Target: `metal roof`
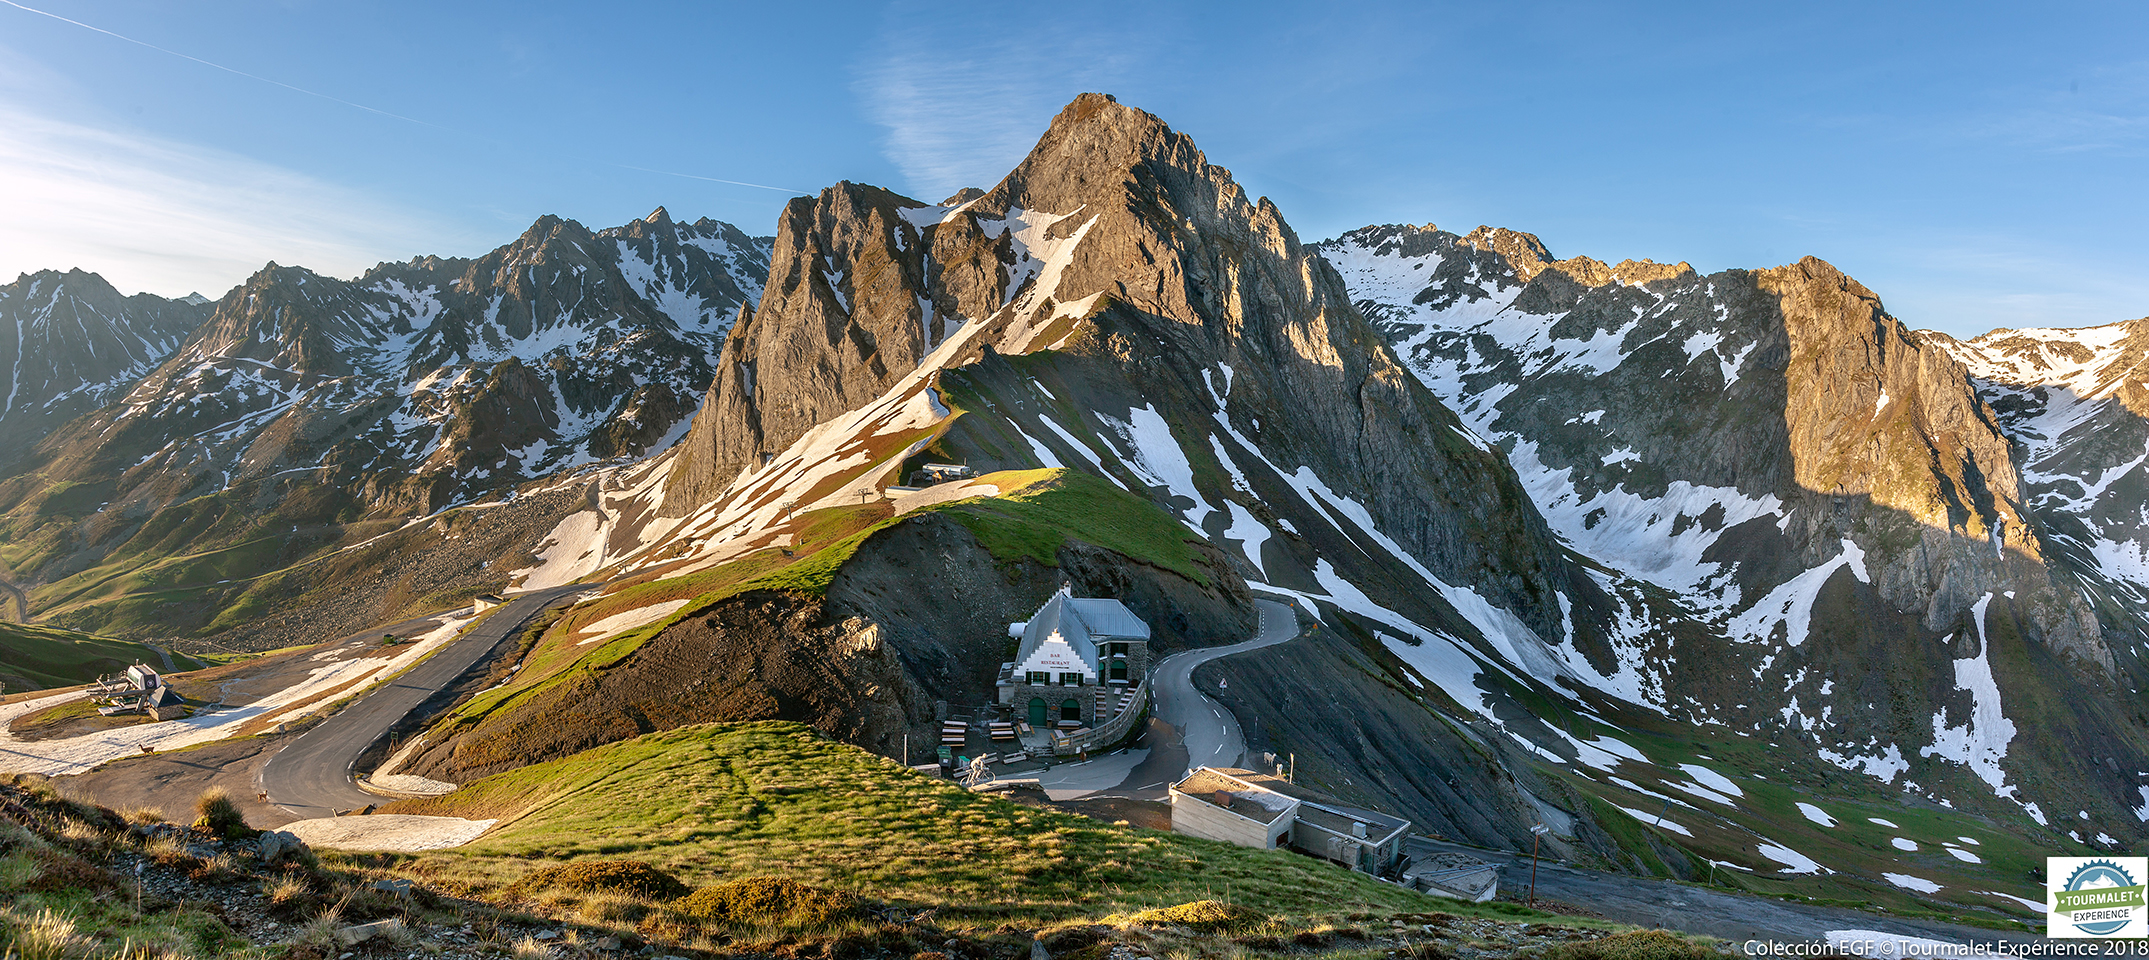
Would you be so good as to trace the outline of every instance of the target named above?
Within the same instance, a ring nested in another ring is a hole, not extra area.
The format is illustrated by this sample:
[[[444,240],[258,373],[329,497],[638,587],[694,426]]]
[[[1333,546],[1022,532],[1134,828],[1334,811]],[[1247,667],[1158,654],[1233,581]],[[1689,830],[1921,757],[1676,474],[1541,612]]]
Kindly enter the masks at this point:
[[[1069,597],[1069,601],[1082,619],[1091,635],[1101,638],[1148,640],[1151,635],[1149,626],[1117,599],[1094,599]]]
[[[1367,837],[1359,838],[1374,844],[1384,843],[1409,829],[1410,821],[1362,808],[1323,804],[1306,800],[1299,810],[1298,820],[1343,836],[1353,836],[1353,823],[1364,823],[1367,827]]]
[[[1053,595],[1031,618],[1025,627],[1016,658],[1018,664],[1026,663],[1051,635],[1058,634],[1093,670],[1098,660],[1097,649],[1083,620],[1070,605],[1073,598],[1063,591]]]
[[[1113,639],[1146,640],[1150,638],[1150,628],[1116,599],[1075,598],[1068,589],[1064,588],[1052,596],[1026,623],[1015,659],[1016,664],[1026,663],[1047,638],[1056,632],[1086,662],[1093,667],[1098,663],[1097,641]]]

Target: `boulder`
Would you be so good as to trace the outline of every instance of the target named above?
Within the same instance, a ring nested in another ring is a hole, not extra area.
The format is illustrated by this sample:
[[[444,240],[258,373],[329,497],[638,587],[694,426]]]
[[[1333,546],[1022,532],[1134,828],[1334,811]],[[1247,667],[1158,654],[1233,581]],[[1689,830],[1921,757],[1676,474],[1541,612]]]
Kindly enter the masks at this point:
[[[289,860],[306,856],[310,852],[303,840],[289,832],[272,830],[263,833],[256,841],[257,856],[266,865],[279,865]]]

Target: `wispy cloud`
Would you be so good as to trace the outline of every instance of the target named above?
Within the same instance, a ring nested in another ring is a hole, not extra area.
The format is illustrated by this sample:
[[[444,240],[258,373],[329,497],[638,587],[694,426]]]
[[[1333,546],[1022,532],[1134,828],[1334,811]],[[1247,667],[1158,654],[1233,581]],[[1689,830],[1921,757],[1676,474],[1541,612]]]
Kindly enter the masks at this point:
[[[2037,238],[1987,233],[1918,235],[1907,231],[1897,246],[1872,252],[1873,270],[1861,269],[1859,278],[1879,292],[1890,311],[1913,327],[1933,329],[1968,338],[1996,328],[2094,326],[2138,318],[2149,312],[2149,280],[2096,251],[2050,245]]]
[[[435,251],[442,238],[460,233],[417,213],[279,167],[220,150],[59,119],[12,101],[0,90],[0,236],[0,273],[77,267],[101,273],[121,289],[175,295],[197,290],[215,297],[271,260],[302,265],[334,275],[351,276],[382,260]]]
[[[856,87],[872,120],[888,130],[883,153],[900,169],[910,193],[932,201],[966,186],[991,187],[1027,154],[1058,109],[1082,91],[1111,92],[1112,83],[1128,75],[1153,43],[1127,32],[1123,21],[1051,28],[1030,24],[996,31],[1000,40],[985,38],[975,23],[948,16],[941,24],[907,14],[881,34],[880,47],[888,53],[863,64]]]

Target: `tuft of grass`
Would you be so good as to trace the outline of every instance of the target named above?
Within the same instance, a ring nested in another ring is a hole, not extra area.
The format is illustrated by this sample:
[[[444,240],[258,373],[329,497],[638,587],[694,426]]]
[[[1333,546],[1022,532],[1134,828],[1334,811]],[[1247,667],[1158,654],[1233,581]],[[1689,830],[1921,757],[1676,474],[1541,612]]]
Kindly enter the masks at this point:
[[[1141,911],[1126,918],[1127,923],[1151,925],[1171,925],[1211,929],[1262,921],[1261,914],[1212,899],[1204,899],[1174,906]]]
[[[820,928],[833,922],[851,918],[860,909],[857,898],[847,893],[819,888],[780,877],[752,877],[699,889],[675,904],[677,911],[693,918],[737,925],[790,928]]]
[[[676,878],[643,861],[627,860],[599,860],[547,866],[523,877],[509,888],[509,893],[526,893],[552,888],[598,893],[615,893],[652,900],[672,900],[687,895],[690,888]]]
[[[11,910],[0,910],[0,931],[4,931],[8,942],[8,953],[23,960],[67,960],[88,954],[94,945],[93,939],[79,931],[73,919],[50,908],[42,908],[34,914],[23,915]]]
[[[212,787],[203,791],[197,798],[195,805],[196,819],[192,827],[229,839],[243,839],[251,837],[259,833],[247,826],[242,813],[226,791],[220,787]]]
[[[1531,960],[1720,960],[1725,954],[1661,930],[1636,930],[1596,939],[1559,944],[1523,954]]]

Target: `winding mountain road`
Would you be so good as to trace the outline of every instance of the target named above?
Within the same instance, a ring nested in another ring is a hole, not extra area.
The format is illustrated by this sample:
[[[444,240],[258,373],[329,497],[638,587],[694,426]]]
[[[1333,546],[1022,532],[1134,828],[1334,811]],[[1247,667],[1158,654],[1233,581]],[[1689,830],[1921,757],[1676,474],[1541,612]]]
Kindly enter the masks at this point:
[[[1242,727],[1229,710],[1196,689],[1191,682],[1191,672],[1200,665],[1219,658],[1271,646],[1291,640],[1299,633],[1296,615],[1289,605],[1271,600],[1257,600],[1258,626],[1255,638],[1231,645],[1182,651],[1159,662],[1152,674],[1154,716],[1178,729],[1186,755],[1184,771],[1202,767],[1238,767],[1246,750]]]
[[[523,593],[415,667],[301,734],[262,765],[261,784],[271,803],[300,818],[328,817],[376,803],[381,799],[356,787],[352,769],[358,756],[419,705],[455,681],[538,613],[592,587],[588,584],[573,584]]]

